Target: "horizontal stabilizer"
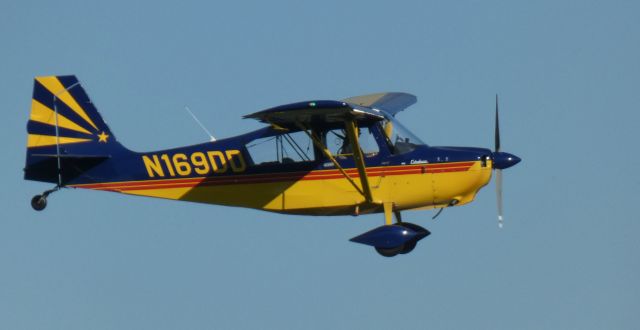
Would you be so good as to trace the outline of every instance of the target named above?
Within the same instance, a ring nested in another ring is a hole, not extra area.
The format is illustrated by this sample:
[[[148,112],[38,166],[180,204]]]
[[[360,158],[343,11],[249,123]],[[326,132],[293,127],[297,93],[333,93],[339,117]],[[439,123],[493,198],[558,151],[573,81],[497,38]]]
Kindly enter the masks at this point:
[[[104,159],[111,158],[111,155],[89,155],[69,154],[63,154],[59,155],[60,158],[71,158],[75,159],[86,158],[99,158]],[[57,158],[58,156],[57,154],[34,154],[36,153],[30,155],[33,157],[40,157],[53,158]]]

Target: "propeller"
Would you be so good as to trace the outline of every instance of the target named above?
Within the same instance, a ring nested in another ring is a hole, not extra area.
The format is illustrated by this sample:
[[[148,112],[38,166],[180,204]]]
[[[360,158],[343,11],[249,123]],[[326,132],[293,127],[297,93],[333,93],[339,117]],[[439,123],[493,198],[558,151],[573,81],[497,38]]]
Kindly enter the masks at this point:
[[[502,170],[510,167],[520,162],[520,158],[512,154],[500,151],[500,141],[499,118],[498,96],[496,93],[495,122],[495,131],[494,135],[495,141],[495,147],[492,155],[493,161],[493,167],[495,171],[496,194],[498,218],[498,224],[499,228],[503,228],[503,214],[502,179]]]
[[[496,179],[495,183],[496,187],[496,195],[498,218],[498,227],[501,228],[503,227],[503,207],[502,184],[502,169],[499,168],[495,170]],[[500,142],[499,119],[499,109],[498,94],[496,94],[495,105],[495,129],[494,136],[495,144],[494,153],[500,152]]]
[[[499,121],[499,115],[498,94],[496,94],[495,103],[495,131],[494,135],[495,141],[495,152],[499,152],[500,150],[500,142]]]

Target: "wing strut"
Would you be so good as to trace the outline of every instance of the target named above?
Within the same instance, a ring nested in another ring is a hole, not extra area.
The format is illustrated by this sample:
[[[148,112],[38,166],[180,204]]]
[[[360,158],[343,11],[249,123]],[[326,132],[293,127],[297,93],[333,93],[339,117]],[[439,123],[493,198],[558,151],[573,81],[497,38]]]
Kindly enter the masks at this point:
[[[373,199],[369,199],[366,194],[356,183],[348,174],[344,169],[337,161],[326,147],[314,133],[310,131],[299,122],[298,121],[297,126],[308,135],[313,142],[316,147],[322,151],[324,155],[328,158],[341,173],[353,186],[360,194],[364,196],[368,203]],[[366,189],[369,193],[369,198],[371,195],[370,190],[367,184]]]
[[[373,198],[368,179],[365,166],[364,159],[359,143],[358,135],[356,132],[356,127],[354,119],[347,119],[345,123],[347,134],[353,150],[353,156],[354,162],[358,170],[363,191],[363,195],[368,203],[373,203]]]

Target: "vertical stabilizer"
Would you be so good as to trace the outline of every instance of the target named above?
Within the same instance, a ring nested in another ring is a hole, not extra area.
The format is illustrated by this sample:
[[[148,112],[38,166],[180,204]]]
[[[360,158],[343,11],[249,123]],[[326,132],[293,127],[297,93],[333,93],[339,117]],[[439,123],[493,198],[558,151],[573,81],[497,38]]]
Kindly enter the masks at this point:
[[[27,154],[25,172],[25,179],[58,183],[63,185],[65,180],[77,175],[84,169],[92,167],[109,158],[128,151],[117,140],[88,96],[83,87],[75,76],[41,76],[35,78],[31,108],[27,129],[28,134],[27,143]],[[61,174],[59,168],[63,167]]]

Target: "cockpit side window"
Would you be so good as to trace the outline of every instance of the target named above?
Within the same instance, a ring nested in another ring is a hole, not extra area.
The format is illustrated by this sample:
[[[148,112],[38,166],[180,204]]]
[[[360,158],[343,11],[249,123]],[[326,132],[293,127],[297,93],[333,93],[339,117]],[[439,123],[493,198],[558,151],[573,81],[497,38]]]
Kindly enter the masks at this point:
[[[308,163],[326,158],[321,149],[317,148],[307,133],[303,131],[274,131],[254,139],[244,144],[250,159],[249,164],[253,166]],[[335,126],[314,128],[312,134],[317,137],[322,145],[326,146],[331,155],[340,159],[345,159],[353,156],[353,148],[343,125],[336,124]],[[361,149],[364,157],[369,158],[379,155],[381,146],[385,142],[381,141],[381,131],[378,123],[359,123],[356,132]]]
[[[301,131],[295,131],[255,139],[246,144],[247,150],[251,158],[253,165],[268,165],[285,164],[305,162],[310,162],[315,160],[314,149],[313,143],[306,133]]]
[[[323,132],[324,141],[328,149],[333,156],[342,157],[351,157],[353,150],[352,146],[344,128],[335,128]],[[362,126],[357,128],[358,139],[362,152],[365,157],[375,157],[380,151],[378,143],[376,141],[374,134],[374,128],[371,126]]]

